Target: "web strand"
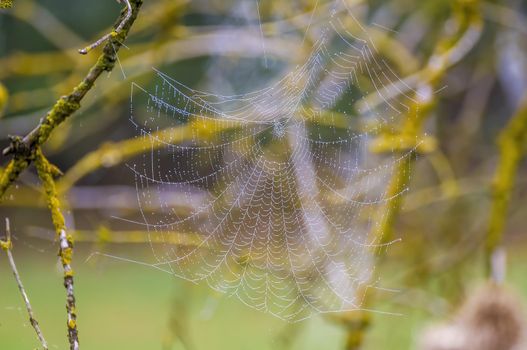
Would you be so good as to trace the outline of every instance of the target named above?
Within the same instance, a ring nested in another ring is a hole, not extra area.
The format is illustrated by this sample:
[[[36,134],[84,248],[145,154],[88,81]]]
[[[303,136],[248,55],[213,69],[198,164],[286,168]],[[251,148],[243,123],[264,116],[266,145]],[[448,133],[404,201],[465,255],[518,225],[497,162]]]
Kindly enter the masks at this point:
[[[225,95],[196,90],[155,69],[156,86],[147,88],[133,83],[131,123],[148,146],[142,157],[129,166],[136,182],[138,204],[142,221],[125,219],[149,230],[155,263],[141,263],[196,283],[204,282],[214,289],[236,297],[249,306],[289,321],[298,321],[320,313],[360,309],[363,290],[377,287],[369,281],[375,268],[371,255],[374,248],[385,248],[386,244],[370,241],[368,234],[377,206],[390,201],[407,191],[386,197],[385,189],[395,167],[413,155],[415,148],[401,154],[373,155],[368,152],[368,143],[380,133],[393,126],[414,101],[395,72],[382,57],[371,40],[367,29],[355,16],[346,1],[334,0],[330,17],[325,22],[314,18],[318,1],[310,16],[306,31],[298,36],[303,43],[309,31],[318,33],[311,52],[303,63],[264,88],[245,93]],[[186,213],[179,212],[166,203],[157,211],[148,210],[152,202],[159,203],[169,193],[177,194],[190,209]],[[184,142],[177,138],[155,136],[160,129],[185,126],[188,134]],[[176,243],[173,232],[194,232],[197,238],[195,244]],[[364,98],[376,94],[381,103],[372,109]],[[204,203],[196,206],[195,195],[206,193]],[[263,30],[260,22],[260,32],[263,45]],[[259,4],[256,0],[259,21]]]

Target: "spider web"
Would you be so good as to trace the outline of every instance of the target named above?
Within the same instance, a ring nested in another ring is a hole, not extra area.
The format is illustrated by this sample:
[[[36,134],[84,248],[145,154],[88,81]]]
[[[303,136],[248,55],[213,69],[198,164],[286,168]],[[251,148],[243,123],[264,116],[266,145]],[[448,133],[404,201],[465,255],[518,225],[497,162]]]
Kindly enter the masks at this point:
[[[148,265],[190,281],[207,283],[213,289],[236,297],[249,306],[289,321],[298,321],[319,313],[361,309],[362,292],[369,288],[375,288],[373,251],[383,247],[368,237],[368,231],[374,224],[373,215],[380,205],[393,199],[386,196],[385,189],[395,167],[414,152],[375,155],[368,153],[368,144],[377,134],[391,129],[413,100],[398,88],[402,83],[376,50],[367,32],[356,19],[346,1],[337,0],[331,3],[324,23],[308,23],[319,34],[306,61],[266,87],[249,93],[226,95],[199,91],[186,86],[159,70],[154,70],[156,85],[151,90],[133,83],[131,121],[147,145],[143,157],[129,166],[136,180],[137,198],[142,217],[142,221],[131,221],[147,230],[156,262]],[[379,102],[375,108],[368,106],[366,97],[375,96]],[[181,206],[174,207],[168,196],[181,197]],[[151,210],[153,202],[162,204],[160,210]],[[158,131],[163,129],[170,130],[161,137]],[[358,109],[359,101],[367,108]]]

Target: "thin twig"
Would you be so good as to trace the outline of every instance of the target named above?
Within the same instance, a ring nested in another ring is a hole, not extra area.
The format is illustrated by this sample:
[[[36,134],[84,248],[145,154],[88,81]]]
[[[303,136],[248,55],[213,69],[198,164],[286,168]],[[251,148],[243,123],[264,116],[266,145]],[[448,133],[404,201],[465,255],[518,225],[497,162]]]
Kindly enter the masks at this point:
[[[6,217],[6,241],[0,241],[1,248],[6,251],[7,257],[20,292],[24,300],[29,317],[29,320],[36,333],[39,340],[44,350],[48,350],[48,346],[46,341],[40,328],[38,322],[35,317],[27,294],[22,283],[21,279],[19,274],[11,251],[12,247],[11,235],[9,219]]]
[[[115,30],[105,35],[90,45],[82,49],[79,49],[79,53],[84,55],[93,49],[99,46],[109,39],[118,35],[122,30],[125,25],[130,19],[132,16],[132,7],[129,0],[116,0],[120,3],[125,2],[127,7],[127,12],[125,18],[123,19]]]

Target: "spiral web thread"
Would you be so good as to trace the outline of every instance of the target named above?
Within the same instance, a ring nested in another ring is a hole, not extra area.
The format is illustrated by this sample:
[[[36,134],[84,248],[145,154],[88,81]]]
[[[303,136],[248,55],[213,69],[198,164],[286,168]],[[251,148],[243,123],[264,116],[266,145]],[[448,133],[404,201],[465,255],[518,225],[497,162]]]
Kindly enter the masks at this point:
[[[151,146],[137,163],[128,165],[136,179],[137,195],[142,221],[131,221],[147,230],[156,262],[148,265],[193,282],[205,282],[213,289],[236,297],[249,306],[289,321],[298,321],[320,313],[360,309],[363,292],[368,288],[377,288],[377,282],[371,280],[374,265],[372,251],[384,248],[367,236],[375,210],[382,204],[393,199],[385,197],[385,189],[395,166],[413,155],[412,151],[381,156],[368,153],[368,142],[380,132],[389,128],[407,111],[412,98],[398,88],[402,82],[378,55],[375,47],[345,1],[338,0],[333,3],[326,23],[319,26],[320,36],[306,62],[266,88],[246,94],[226,96],[193,90],[156,69],[157,86],[151,92],[133,83],[131,122]],[[375,94],[382,103],[376,108],[353,109],[365,96]],[[177,131],[158,137],[160,129],[180,126],[190,136],[182,143]],[[351,34],[342,21],[351,19],[358,30]],[[151,210],[152,202],[161,203],[161,210]],[[170,196],[177,196],[180,205],[174,207]],[[350,102],[348,107],[338,103],[343,100]]]

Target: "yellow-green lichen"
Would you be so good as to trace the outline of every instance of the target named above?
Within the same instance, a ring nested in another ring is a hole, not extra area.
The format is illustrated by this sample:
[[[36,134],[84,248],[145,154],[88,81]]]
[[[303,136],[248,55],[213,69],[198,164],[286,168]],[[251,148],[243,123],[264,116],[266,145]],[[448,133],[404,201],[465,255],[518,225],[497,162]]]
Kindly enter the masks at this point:
[[[38,139],[37,141],[38,145],[42,145],[50,136],[52,131],[56,128],[56,126],[63,122],[65,118],[66,118],[72,114],[80,108],[80,103],[76,101],[72,101],[66,97],[62,97],[56,103],[51,110],[47,115],[44,121],[41,125],[39,129]]]
[[[12,248],[12,244],[11,240],[4,241],[0,240],[0,248],[3,250],[10,250]]]
[[[48,113],[40,125],[22,139],[21,143],[17,145],[13,144],[8,148],[6,153],[14,155],[14,159],[8,164],[5,170],[0,175],[0,200],[12,183],[17,179],[21,172],[25,170],[34,159],[36,150],[48,140],[53,130],[80,108],[80,102],[93,86],[100,75],[105,71],[111,71],[115,65],[117,52],[126,37],[131,26],[136,18],[143,1],[139,0],[131,0],[132,14],[130,18],[117,35],[113,36],[103,49],[103,53],[82,81],[73,90],[69,95],[64,96],[59,99]],[[48,183],[52,182],[52,177],[57,174],[53,169],[43,173],[43,182]],[[124,9],[115,25],[115,29],[126,15],[126,9]],[[57,215],[52,214],[56,228],[62,222]],[[56,207],[58,203],[53,200],[49,200],[50,209]],[[11,5],[12,1],[0,0],[3,6]],[[50,187],[45,191],[49,192]]]
[[[13,5],[13,1],[11,0],[0,0],[0,8],[11,8]]]
[[[38,175],[41,180],[43,188],[45,192],[47,203],[50,210],[56,233],[59,234],[65,228],[65,221],[60,208],[60,202],[58,198],[58,194],[53,176],[57,173],[57,168],[53,165],[45,158],[40,149],[37,149],[35,163],[37,169]]]
[[[3,84],[1,82],[0,84],[0,117],[2,117],[3,113],[3,112],[7,104],[9,95],[7,90]]]
[[[525,153],[527,145],[527,95],[522,102],[518,110],[500,134],[498,138],[498,145],[500,152],[500,158],[492,184],[492,206],[486,240],[487,262],[488,273],[491,272],[490,266],[491,254],[501,243],[505,228],[507,215],[512,189],[515,182],[519,164]]]
[[[60,251],[59,255],[63,264],[66,265],[71,265],[72,260],[73,252],[72,248],[68,247],[69,248],[62,248]]]
[[[68,322],[68,328],[72,329],[76,329],[76,321],[72,319],[71,318]]]
[[[0,175],[0,201],[11,184],[17,179],[21,172],[23,172],[29,165],[29,160],[22,158],[16,158],[11,160],[3,171]]]

